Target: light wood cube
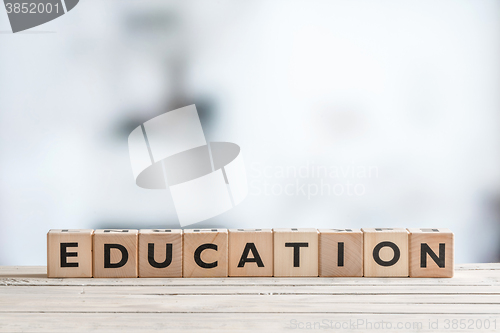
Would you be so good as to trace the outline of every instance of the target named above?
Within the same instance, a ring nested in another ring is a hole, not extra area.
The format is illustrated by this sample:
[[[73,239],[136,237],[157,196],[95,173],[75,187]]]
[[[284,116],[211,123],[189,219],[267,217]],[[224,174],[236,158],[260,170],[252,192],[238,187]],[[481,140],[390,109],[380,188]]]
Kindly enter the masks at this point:
[[[93,276],[96,278],[134,278],[138,276],[137,262],[138,254],[138,230],[126,229],[99,229],[94,231],[93,262]]]
[[[182,257],[183,251],[182,247],[183,233],[182,229],[141,229],[139,232],[139,277],[143,278],[154,277],[182,277]]]
[[[408,277],[409,273],[408,244],[408,230],[401,228],[363,228],[364,238],[364,277]]]
[[[59,229],[57,230],[50,230],[47,234],[47,275],[49,278],[62,277],[87,278],[92,277],[92,239],[94,231],[90,229]]]
[[[183,267],[183,277],[228,277],[228,233],[227,229],[188,229],[184,231],[184,244]]]
[[[319,277],[363,277],[363,234],[360,229],[319,229]]]
[[[273,276],[273,261],[274,257],[273,250],[273,234],[272,229],[229,229],[229,276],[254,276],[269,277]]]
[[[423,228],[419,229],[415,228],[409,228],[409,273],[410,277],[444,277],[449,278],[453,277],[454,271],[454,235],[449,229],[443,228]]]
[[[289,228],[285,229],[274,229],[274,276],[278,277],[305,276],[311,277],[318,276],[318,231],[315,229],[306,229]]]

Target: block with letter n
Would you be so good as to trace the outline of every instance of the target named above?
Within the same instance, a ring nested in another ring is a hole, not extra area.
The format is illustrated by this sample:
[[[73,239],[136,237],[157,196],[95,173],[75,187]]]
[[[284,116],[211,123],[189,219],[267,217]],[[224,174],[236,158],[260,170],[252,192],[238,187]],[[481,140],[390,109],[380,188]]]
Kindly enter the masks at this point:
[[[409,228],[409,271],[410,277],[418,278],[419,277],[441,277],[445,278],[453,277],[454,269],[454,235],[449,229],[443,228]]]

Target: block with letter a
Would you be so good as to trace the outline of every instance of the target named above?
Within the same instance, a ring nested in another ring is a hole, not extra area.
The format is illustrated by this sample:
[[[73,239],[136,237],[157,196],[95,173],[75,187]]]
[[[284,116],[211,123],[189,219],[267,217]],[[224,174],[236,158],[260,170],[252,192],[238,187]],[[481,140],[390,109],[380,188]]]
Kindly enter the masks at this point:
[[[229,229],[229,276],[254,276],[269,277],[273,276],[273,262],[274,258],[273,251],[273,234],[272,229]]]

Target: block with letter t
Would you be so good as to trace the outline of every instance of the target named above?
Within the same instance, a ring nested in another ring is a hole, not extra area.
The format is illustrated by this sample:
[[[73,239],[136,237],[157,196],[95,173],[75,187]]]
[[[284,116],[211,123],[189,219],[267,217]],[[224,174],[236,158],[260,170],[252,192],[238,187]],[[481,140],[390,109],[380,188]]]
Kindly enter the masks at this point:
[[[59,229],[57,230],[50,230],[47,234],[47,277],[52,278],[62,277],[85,278],[92,277],[92,239],[94,231],[89,229]]]
[[[314,277],[318,276],[318,233],[317,229],[295,228],[288,228],[286,229],[274,229],[274,276],[279,277]]]
[[[94,231],[93,262],[93,276],[96,278],[134,278],[138,276],[137,260],[138,256],[138,230],[128,229],[99,229]]]
[[[409,271],[410,277],[416,278],[421,277],[439,277],[448,278],[453,277],[454,269],[454,235],[449,229],[443,228],[409,228],[409,260],[410,258]]]

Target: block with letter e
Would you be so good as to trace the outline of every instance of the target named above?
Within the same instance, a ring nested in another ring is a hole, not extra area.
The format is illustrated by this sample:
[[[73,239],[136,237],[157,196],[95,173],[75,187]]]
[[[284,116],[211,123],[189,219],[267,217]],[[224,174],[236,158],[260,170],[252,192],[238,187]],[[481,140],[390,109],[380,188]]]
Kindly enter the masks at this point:
[[[426,277],[438,277],[449,278],[453,277],[454,271],[454,235],[449,229],[443,228],[408,228],[409,234],[409,257],[410,261],[409,268],[409,274],[411,278]]]
[[[248,276],[273,277],[273,263],[274,259],[273,250],[273,234],[272,229],[229,229],[229,276],[239,276],[241,277]]]
[[[182,244],[183,232],[181,229],[141,229],[139,232],[139,277],[143,278],[148,277],[182,277],[182,254],[183,248]]]
[[[362,228],[364,239],[364,259],[364,277],[408,277],[409,273],[408,262],[408,231],[403,228]]]
[[[47,276],[50,278],[62,277],[87,278],[92,277],[92,239],[94,231],[89,229],[59,229],[57,230],[50,230],[47,234]]]
[[[138,276],[138,230],[130,229],[99,229],[94,231],[93,262],[93,276],[96,278],[134,278]]]
[[[363,234],[360,229],[319,229],[319,277],[363,277]]]
[[[279,277],[314,277],[318,276],[318,233],[317,229],[295,228],[288,228],[286,229],[274,229],[274,276]]]
[[[183,277],[228,277],[228,229],[185,229],[184,235],[183,272]]]

